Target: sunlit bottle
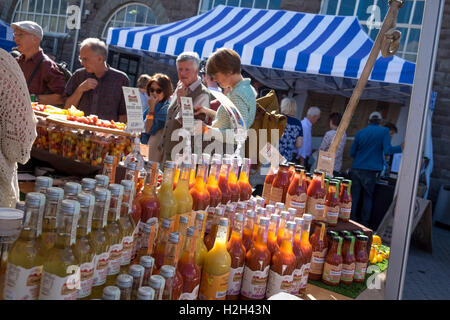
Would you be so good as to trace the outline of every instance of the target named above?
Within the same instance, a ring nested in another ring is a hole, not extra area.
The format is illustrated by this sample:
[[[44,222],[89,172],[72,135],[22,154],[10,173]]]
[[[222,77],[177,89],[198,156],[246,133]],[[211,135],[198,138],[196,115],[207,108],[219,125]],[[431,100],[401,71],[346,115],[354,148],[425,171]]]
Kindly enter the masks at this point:
[[[175,170],[173,182],[173,189],[175,189],[178,183],[180,177],[182,162],[183,164],[183,155],[179,153],[176,155],[175,162]]]
[[[246,213],[244,225],[242,238],[243,240],[243,244],[247,252],[252,247],[253,243],[253,235],[254,225],[256,221],[256,213],[250,210],[247,210],[247,213]]]
[[[210,203],[210,195],[205,182],[205,177],[207,169],[206,163],[202,161],[198,164],[197,170],[197,174],[194,185],[190,189],[190,193],[192,197],[193,201],[193,210],[195,211],[202,210],[206,210]]]
[[[136,162],[136,170],[139,172],[144,166],[144,160],[140,152],[140,140],[137,136],[133,141],[132,146],[132,152],[127,155],[124,160],[124,166],[127,167],[127,165],[131,162]]]
[[[178,300],[181,295],[183,288],[183,278],[181,274],[177,269],[178,262],[177,253],[178,249],[178,245],[180,241],[180,237],[178,231],[170,233],[166,248],[164,259],[164,264],[161,268],[160,274],[162,275],[162,267],[169,265],[175,269],[175,273],[172,284],[172,295],[171,299]]]
[[[76,200],[77,198],[79,193],[81,192],[82,188],[80,184],[72,182],[67,182],[64,186],[64,199],[73,200],[77,201]]]
[[[210,195],[210,205],[211,207],[215,207],[219,205],[221,203],[222,199],[222,193],[219,187],[219,177],[221,164],[221,160],[216,158],[214,158],[211,163],[210,170],[207,183],[207,189]]]
[[[306,290],[307,283],[311,266],[312,251],[312,247],[309,241],[310,235],[310,228],[312,220],[312,215],[308,214],[304,214],[303,217],[304,221],[301,242],[300,246],[305,264],[303,268],[303,273],[299,293],[304,294]]]
[[[220,221],[220,219],[224,217],[224,212],[225,212],[224,208],[220,207],[216,207],[214,215],[214,220],[213,220],[210,233],[208,234],[204,237],[204,242],[207,249],[209,251],[213,248],[217,233],[218,226]]]
[[[195,228],[194,243],[195,241],[195,251],[194,258],[195,256],[195,261],[200,270],[200,272],[203,267],[204,261],[204,259],[208,250],[204,242],[204,225],[205,213],[201,212],[197,212],[194,226]]]
[[[133,252],[133,247],[135,239],[135,233],[137,238],[137,233],[136,226],[133,219],[131,215],[131,211],[134,195],[134,182],[130,180],[122,180],[121,184],[124,188],[124,192],[121,205],[120,212],[119,227],[123,236],[122,241],[121,271],[122,273],[126,271],[127,266],[131,263],[132,254]]]
[[[233,203],[239,201],[240,195],[240,191],[238,182],[239,172],[239,162],[238,158],[232,158],[232,163],[231,168],[229,173],[228,182],[229,188],[231,192],[231,202]]]
[[[78,288],[80,284],[80,269],[79,262],[73,250],[73,247],[76,241],[76,236],[80,206],[78,202],[73,200],[63,200],[59,211],[57,215],[57,234],[55,246],[49,250],[46,260],[43,265],[43,270],[39,296],[39,300],[76,300],[78,297]]]
[[[273,213],[270,217],[270,222],[267,241],[267,246],[272,255],[273,254],[279,249],[279,246],[277,240],[278,229],[280,224],[280,216]]]
[[[198,155],[196,154],[192,154],[191,157],[191,168],[189,178],[189,189],[191,189],[194,185],[196,181],[196,169],[198,161]]]
[[[191,221],[191,214],[193,206],[193,201],[192,197],[189,192],[189,180],[191,168],[191,164],[185,163],[182,166],[179,180],[176,188],[174,191],[174,195],[177,201],[177,215],[175,221],[174,230],[178,230],[178,221],[180,216],[183,215],[190,217],[190,223],[193,222],[193,218]]]
[[[201,275],[201,270],[197,264],[195,260],[195,253],[196,245],[194,235],[196,231],[194,227],[189,227],[187,230],[185,243],[183,251],[180,259],[178,263],[178,269],[183,279],[183,289],[179,299],[182,300],[197,300],[200,285]]]
[[[222,198],[221,203],[226,205],[227,203],[231,201],[231,192],[228,181],[229,181],[229,175],[231,168],[231,159],[229,158],[224,158],[221,165],[219,177],[219,182],[218,184],[222,194]]]
[[[174,194],[173,188],[173,184],[175,163],[171,161],[167,161],[164,165],[164,171],[162,184],[157,196],[160,202],[160,215],[159,224],[161,224],[163,219],[168,219],[174,221],[176,216],[177,210],[177,201]]]
[[[240,173],[239,179],[238,183],[240,192],[240,201],[245,201],[250,199],[253,192],[252,188],[249,182],[250,170],[250,166],[251,162],[249,158],[244,158]]]
[[[245,258],[246,250],[243,244],[242,239],[244,216],[242,213],[238,213],[235,217],[234,225],[233,226],[230,239],[227,244],[227,250],[230,255],[231,259],[231,265],[228,283],[227,296],[227,300],[237,300],[239,297],[244,267]]]

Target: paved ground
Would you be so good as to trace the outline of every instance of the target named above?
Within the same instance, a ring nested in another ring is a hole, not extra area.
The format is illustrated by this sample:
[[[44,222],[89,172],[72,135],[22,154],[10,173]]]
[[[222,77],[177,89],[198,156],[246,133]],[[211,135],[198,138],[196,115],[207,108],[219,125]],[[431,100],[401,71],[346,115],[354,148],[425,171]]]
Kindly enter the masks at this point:
[[[432,233],[433,239],[433,253],[431,254],[411,246],[408,260],[407,271],[404,286],[403,299],[408,300],[434,300],[441,299],[450,300],[450,275],[449,271],[450,265],[450,231],[433,225]]]

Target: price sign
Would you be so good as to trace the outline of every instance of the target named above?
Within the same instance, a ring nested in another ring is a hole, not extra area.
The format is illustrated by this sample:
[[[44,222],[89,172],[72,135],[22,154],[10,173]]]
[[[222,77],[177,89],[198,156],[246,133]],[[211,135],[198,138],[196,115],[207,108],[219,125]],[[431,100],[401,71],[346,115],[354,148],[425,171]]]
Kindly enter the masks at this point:
[[[122,87],[124,95],[126,105],[127,113],[127,130],[140,132],[144,130],[144,125],[142,107],[142,102],[140,98],[139,90],[137,88],[127,87]]]
[[[192,136],[194,133],[194,116],[193,101],[191,97],[180,97],[182,117],[183,129],[187,130]]]

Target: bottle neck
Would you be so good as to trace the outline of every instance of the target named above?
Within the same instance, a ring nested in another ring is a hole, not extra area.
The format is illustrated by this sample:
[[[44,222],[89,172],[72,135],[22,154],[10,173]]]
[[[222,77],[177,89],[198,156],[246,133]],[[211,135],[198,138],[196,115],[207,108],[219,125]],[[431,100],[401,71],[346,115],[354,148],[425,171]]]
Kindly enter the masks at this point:
[[[260,224],[258,228],[256,239],[256,243],[260,245],[267,245],[267,239],[269,230],[269,226]]]
[[[227,239],[227,236],[228,228],[224,226],[218,225],[217,228],[216,236],[215,241],[214,248],[221,246],[225,247]]]
[[[228,181],[229,180],[230,166],[229,164],[222,164],[220,171],[220,176],[224,178]]]
[[[45,208],[43,222],[43,230],[47,231],[56,230],[57,226],[57,213],[59,209],[60,205],[60,201],[49,200],[51,201],[47,201],[47,204]]]
[[[250,182],[249,181],[250,168],[250,164],[246,161],[245,160],[243,165],[242,165],[240,174],[239,181],[246,183]]]
[[[186,236],[185,241],[183,252],[183,256],[184,254],[188,259],[188,261],[194,261],[195,253],[195,244],[193,240],[194,240],[192,236]]]
[[[283,238],[280,249],[283,251],[292,252],[293,241],[294,239],[293,240],[294,233],[293,235],[293,230],[286,229],[285,232],[284,238]]]
[[[305,221],[303,226],[302,237],[302,242],[310,241],[309,240],[310,230],[311,222],[307,222]]]
[[[77,225],[78,215],[67,215],[60,213],[58,220],[57,232],[55,245],[59,247],[69,247],[75,243],[76,239],[76,231]]]
[[[107,219],[108,213],[106,206],[106,201],[96,201],[94,208],[94,210],[92,222],[92,228],[95,230],[101,229],[105,227],[107,223]]]
[[[155,250],[161,253],[163,248],[168,241],[170,230],[170,229],[163,228],[162,227],[160,236],[157,242],[157,250]]]
[[[210,171],[208,179],[208,185],[213,186],[218,186],[218,180],[220,171],[219,169],[219,165],[217,164],[212,164],[210,168]]]
[[[176,256],[177,252],[178,242],[170,242],[170,240],[167,244],[164,259],[164,265],[168,265],[172,266],[176,268],[177,266],[177,260]]]
[[[190,169],[185,167],[184,166],[181,170],[179,180],[177,184],[177,189],[179,188],[183,188],[188,189],[189,185],[190,177]]]
[[[132,207],[133,199],[134,198],[133,193],[131,190],[125,190],[124,193],[121,205],[120,212],[120,216],[123,217],[127,216],[130,212]]]
[[[117,222],[120,218],[120,212],[122,200],[122,197],[120,196],[112,196],[110,202],[110,206],[108,212],[108,223],[115,222]]]
[[[233,225],[231,237],[235,239],[242,239],[243,227],[243,222],[241,221],[234,220],[234,225]]]
[[[174,190],[173,189],[174,170],[173,168],[165,168],[164,174],[163,175],[163,179],[161,187],[161,191],[163,191],[164,189],[165,192]]]
[[[233,184],[236,183],[237,183],[238,174],[239,168],[238,163],[237,161],[233,161],[232,165],[230,169],[228,178],[228,182]]]
[[[195,185],[198,188],[204,188],[205,184],[206,166],[203,164],[199,164],[197,169],[197,173]]]
[[[297,227],[294,237],[294,241],[298,243],[300,243],[302,238],[303,229],[303,225],[297,225]]]
[[[195,233],[194,238],[199,239],[203,241],[204,235],[202,231],[203,231],[203,221],[198,219],[196,219],[195,222]]]
[[[252,231],[253,231],[254,225],[254,220],[255,219],[251,218],[246,217],[245,223],[244,225],[244,229],[248,229]]]
[[[77,230],[77,236],[84,237],[82,236],[87,236],[90,234],[92,226],[92,214],[90,214],[90,208],[87,206],[80,206],[80,217]]]
[[[154,165],[148,169],[148,173],[145,181],[143,193],[149,194],[152,193],[154,194],[156,190],[157,174],[157,167],[158,166]]]
[[[39,207],[26,207],[25,211],[25,219],[24,223],[23,230],[20,236],[21,238],[30,239],[34,239],[37,237],[39,220]]]

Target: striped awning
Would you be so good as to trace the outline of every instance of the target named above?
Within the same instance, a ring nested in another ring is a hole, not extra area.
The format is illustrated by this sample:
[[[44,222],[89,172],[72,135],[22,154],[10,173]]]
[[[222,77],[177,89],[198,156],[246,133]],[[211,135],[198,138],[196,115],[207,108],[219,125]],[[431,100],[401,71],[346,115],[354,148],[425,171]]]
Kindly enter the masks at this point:
[[[4,22],[5,21],[0,20],[0,48],[2,48],[8,51],[9,51],[16,45],[14,41],[14,35],[13,30],[8,23]]]
[[[280,10],[251,9],[220,5],[204,14],[168,24],[145,27],[123,28],[111,28],[108,33],[107,43],[115,46],[176,56],[185,51],[196,51],[202,59],[208,57],[217,49],[223,47],[232,48],[240,54],[243,65],[346,78],[359,78],[374,42],[362,28],[356,17],[322,15]],[[414,77],[415,64],[398,57],[384,58],[379,55],[369,80],[388,83],[412,85]]]

